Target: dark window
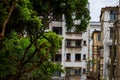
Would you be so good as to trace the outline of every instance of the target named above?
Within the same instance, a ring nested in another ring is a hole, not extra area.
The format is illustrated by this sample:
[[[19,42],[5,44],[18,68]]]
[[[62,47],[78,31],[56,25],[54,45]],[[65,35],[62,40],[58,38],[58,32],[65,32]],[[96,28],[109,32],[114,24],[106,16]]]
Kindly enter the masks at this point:
[[[61,72],[59,71],[55,71],[54,70],[53,75],[57,76],[61,76]]]
[[[53,27],[53,32],[54,32],[59,35],[62,35],[62,27]]]
[[[83,44],[85,47],[86,45],[86,41],[84,39]]]
[[[87,73],[86,72],[86,69],[83,69],[83,74]]]
[[[66,75],[70,75],[71,71],[71,68],[66,68]]]
[[[83,60],[86,60],[86,54],[83,55]]]
[[[114,28],[112,27],[110,27],[110,39],[114,38],[113,37]]]
[[[115,21],[117,18],[117,14],[116,13],[118,12],[114,11],[110,11],[110,21]]]
[[[66,55],[66,60],[71,60],[71,55],[72,54],[68,53]]]
[[[75,61],[81,61],[81,54],[75,54]]]
[[[98,33],[98,38],[97,38],[99,42],[101,39],[101,35],[102,34]]]
[[[66,40],[67,42],[66,46],[71,46],[71,40]]]
[[[110,45],[109,48],[110,52],[109,50],[109,55],[111,58],[112,50],[112,45]]]
[[[75,45],[77,46],[81,46],[81,40],[76,40]]]
[[[55,60],[53,61],[60,62],[61,62],[61,54],[56,54],[55,56]]]
[[[81,73],[81,68],[77,69],[74,69],[75,73],[74,71],[75,75],[80,75]]]

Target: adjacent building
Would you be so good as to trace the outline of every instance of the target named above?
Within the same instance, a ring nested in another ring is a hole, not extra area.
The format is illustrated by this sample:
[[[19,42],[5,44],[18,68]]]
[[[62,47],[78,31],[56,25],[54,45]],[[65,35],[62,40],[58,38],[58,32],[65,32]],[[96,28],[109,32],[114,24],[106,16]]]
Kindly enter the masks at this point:
[[[101,25],[100,22],[90,22],[89,25],[88,30],[88,34],[89,36],[88,37],[89,39],[88,46],[89,44],[88,49],[89,56],[88,54],[89,58],[88,56],[89,60],[88,58],[89,61],[88,70],[87,80],[95,80],[93,79],[98,78],[98,74],[95,74],[98,72],[98,68],[100,68],[98,65],[98,50],[100,43],[100,37],[101,37],[100,33],[101,29]]]
[[[94,79],[99,79],[100,80],[100,62],[101,60],[99,48],[100,48],[101,32],[97,30],[95,30],[94,32],[93,30],[92,37],[93,41],[92,50],[92,62],[93,62],[92,66],[92,70]]]
[[[116,61],[116,48],[115,44],[116,46],[115,33],[115,29],[114,24],[117,19],[118,7],[104,7],[106,8],[102,8],[101,11],[100,19],[101,25],[101,52],[103,55],[103,78],[107,80],[109,80],[109,79],[111,75],[115,77],[114,78],[116,77],[116,71],[117,73],[116,68],[116,63],[115,65]]]

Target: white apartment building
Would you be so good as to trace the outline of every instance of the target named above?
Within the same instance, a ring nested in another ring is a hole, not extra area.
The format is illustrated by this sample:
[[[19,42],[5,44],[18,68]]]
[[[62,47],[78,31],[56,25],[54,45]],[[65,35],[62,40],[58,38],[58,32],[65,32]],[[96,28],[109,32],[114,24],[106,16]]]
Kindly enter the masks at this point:
[[[103,76],[106,80],[110,80],[108,79],[109,75],[110,65],[111,60],[110,56],[111,57],[112,44],[113,38],[112,39],[114,30],[113,28],[114,24],[113,26],[114,21],[117,19],[117,11],[118,7],[104,7],[106,8],[102,8],[101,11],[100,19],[101,23],[101,44],[103,48]]]
[[[53,80],[62,80],[60,79],[69,80],[86,80],[87,63],[88,51],[88,31],[84,32],[85,33],[78,32],[74,32],[74,29],[76,28],[68,29],[67,28],[65,25],[64,16],[63,18],[55,21],[52,21],[49,25],[49,29],[55,32],[61,36],[63,37],[62,43],[62,47],[56,55],[56,56],[53,60],[53,61],[58,62],[60,62],[65,70],[65,73],[56,72],[55,77],[54,75]],[[76,23],[77,25],[77,22]]]

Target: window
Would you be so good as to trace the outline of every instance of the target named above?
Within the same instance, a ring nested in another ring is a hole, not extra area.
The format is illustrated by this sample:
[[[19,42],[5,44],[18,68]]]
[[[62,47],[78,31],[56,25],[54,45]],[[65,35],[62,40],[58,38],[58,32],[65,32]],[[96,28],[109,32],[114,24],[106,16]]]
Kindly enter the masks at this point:
[[[59,35],[62,35],[62,27],[53,27],[53,32],[54,32]]]
[[[86,54],[83,55],[83,60],[86,60]]]
[[[86,69],[83,69],[83,74],[86,74]]]
[[[81,54],[75,54],[75,61],[81,61]]]
[[[75,73],[74,71],[75,75],[80,75],[81,73],[81,68],[77,68],[79,69],[74,69]]]
[[[71,46],[71,41],[69,40],[67,40],[67,42],[66,46]]]
[[[71,68],[66,68],[66,75],[70,75],[71,73]]]
[[[61,62],[61,54],[56,54],[54,58],[52,58],[52,61],[59,62]]]
[[[53,75],[57,76],[61,76],[61,72],[59,71],[55,71],[54,70]]]
[[[110,11],[110,21],[115,21],[117,18],[117,14],[116,13],[118,12],[114,11]]]
[[[109,50],[109,55],[111,58],[112,50],[112,45],[110,45],[109,48],[110,52]]]
[[[66,55],[66,60],[70,61],[71,59],[71,55],[72,54],[68,53]]]
[[[100,41],[101,39],[101,34],[99,32],[98,35],[97,40]]]
[[[81,75],[81,68],[68,68],[67,66],[66,71],[66,75]]]
[[[81,40],[76,40],[75,44],[77,48],[78,47],[81,46]]]
[[[83,44],[85,47],[86,45],[86,41],[84,39]]]
[[[110,27],[110,39],[112,39],[113,38],[113,34],[114,28],[112,27]]]

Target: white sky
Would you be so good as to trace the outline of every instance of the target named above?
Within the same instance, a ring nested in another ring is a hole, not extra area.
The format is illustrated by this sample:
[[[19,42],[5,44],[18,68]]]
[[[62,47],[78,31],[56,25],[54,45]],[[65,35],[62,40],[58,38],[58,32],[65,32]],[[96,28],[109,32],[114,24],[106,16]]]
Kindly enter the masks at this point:
[[[111,6],[117,6],[119,4],[119,0],[88,0],[90,4],[90,11],[91,21],[99,21],[100,19],[99,18],[101,10],[101,8]]]

